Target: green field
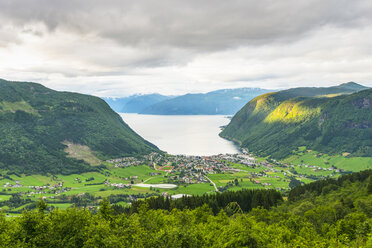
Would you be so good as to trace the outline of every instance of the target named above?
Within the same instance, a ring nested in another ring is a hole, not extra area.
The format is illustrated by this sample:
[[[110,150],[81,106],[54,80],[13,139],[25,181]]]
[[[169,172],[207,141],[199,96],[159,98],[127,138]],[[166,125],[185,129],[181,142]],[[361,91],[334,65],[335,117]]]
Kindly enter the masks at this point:
[[[12,196],[10,195],[0,195],[0,201],[10,200],[8,199]]]
[[[152,190],[148,188],[133,186],[130,188],[124,188],[120,189],[104,184],[105,180],[111,183],[134,184],[143,182],[152,184],[167,183],[168,178],[164,177],[166,172],[155,170],[145,165],[133,166],[122,168],[115,168],[112,166],[108,170],[104,170],[100,172],[91,172],[79,174],[49,176],[35,175],[29,176],[23,175],[19,176],[13,175],[9,176],[12,180],[0,177],[0,187],[8,183],[14,185],[16,180],[22,187],[12,187],[3,188],[3,193],[0,197],[0,201],[5,201],[10,199],[12,194],[17,194],[22,193],[24,199],[31,199],[31,201],[36,201],[43,196],[50,202],[57,202],[48,205],[61,209],[65,209],[71,206],[71,203],[58,203],[57,196],[64,195],[69,198],[74,195],[80,195],[88,193],[96,197],[107,197],[111,195],[140,195],[166,192],[171,195],[176,194],[189,194],[200,195],[209,192],[213,192],[214,188],[209,183],[197,184],[188,184],[184,186],[180,186],[174,189],[159,189],[155,188]],[[67,192],[56,193],[48,188],[59,183],[63,183],[63,187],[67,189]],[[13,211],[20,211],[32,203],[28,203],[11,210]],[[38,191],[33,188],[35,186],[47,186],[44,190]],[[149,175],[155,172],[161,175]],[[9,209],[5,205],[2,209]],[[123,201],[122,205],[128,204]]]
[[[8,195],[0,195],[0,200],[5,200],[9,199],[11,194],[22,192],[29,192],[33,190],[30,186],[52,186],[58,183],[63,183],[63,187],[69,188],[69,191],[62,193],[66,195],[71,195],[84,193],[88,193],[105,196],[111,193],[115,194],[117,192],[132,194],[137,194],[150,191],[147,189],[134,187],[131,189],[126,189],[114,190],[113,187],[107,186],[104,183],[106,180],[111,183],[117,183],[130,184],[132,180],[135,183],[139,183],[147,179],[151,178],[150,173],[155,172],[159,172],[147,166],[143,165],[139,166],[133,166],[125,168],[114,168],[110,170],[105,170],[101,172],[91,172],[79,174],[63,175],[50,176],[34,175],[30,176],[22,175],[21,177],[14,175],[9,176],[13,179],[13,181],[6,178],[0,178],[0,187],[8,183],[15,184],[16,179],[23,187],[15,188],[3,188],[3,192]],[[51,196],[55,194],[43,193],[41,194],[33,195],[32,198],[35,198],[43,196]],[[162,176],[165,172],[160,172]],[[156,177],[162,177],[160,174]],[[135,179],[131,179],[131,177],[136,177]],[[103,189],[106,191],[99,191]]]
[[[230,168],[238,169],[248,172],[252,172],[257,173],[261,171],[262,171],[262,167],[258,167],[254,168],[241,164],[233,163],[228,163]]]
[[[167,178],[164,178],[164,176],[156,176],[152,177],[146,180],[147,185],[148,184],[152,184],[167,183]]]
[[[299,174],[311,175],[318,176],[330,176],[335,173],[334,172],[333,170],[331,171],[322,169],[320,170],[303,166],[296,166],[295,169],[298,173]]]
[[[167,192],[170,194],[181,194],[200,195],[210,192],[214,192],[214,187],[208,183],[198,183],[196,184],[190,184],[185,186],[181,186],[175,189],[167,190],[161,190]]]
[[[232,190],[237,190],[245,188],[288,188],[289,179],[284,179],[283,173],[277,172],[278,173],[270,172],[266,172],[266,176],[262,177],[252,177],[251,175],[244,172],[239,172],[235,173],[228,173],[212,174],[208,176],[216,185],[218,187],[224,186],[229,183],[234,184],[227,189]],[[238,181],[238,185],[236,186],[234,181],[236,178]],[[263,185],[263,183],[268,183],[272,185]],[[262,171],[262,167],[261,170],[255,169],[253,170],[259,170],[255,172]]]
[[[111,170],[112,175],[118,177],[126,177],[137,176],[142,179],[145,180],[149,178],[154,177],[148,174],[153,173],[155,172],[160,173],[163,175],[164,175],[167,173],[156,170],[155,170],[145,165],[140,165],[142,166],[132,166],[124,168],[115,168]]]
[[[302,148],[293,155],[282,161],[285,163],[289,163],[297,165],[305,164],[309,165],[318,166],[324,168],[328,168],[332,166],[336,167],[340,169],[344,169],[346,171],[351,171],[355,172],[363,170],[372,168],[372,157],[346,157],[341,155],[331,156],[314,151],[308,150],[304,150]]]
[[[50,203],[52,204],[47,204],[51,207],[53,206],[55,208],[62,209],[66,209],[73,206],[72,204],[66,203],[54,204],[56,203]]]

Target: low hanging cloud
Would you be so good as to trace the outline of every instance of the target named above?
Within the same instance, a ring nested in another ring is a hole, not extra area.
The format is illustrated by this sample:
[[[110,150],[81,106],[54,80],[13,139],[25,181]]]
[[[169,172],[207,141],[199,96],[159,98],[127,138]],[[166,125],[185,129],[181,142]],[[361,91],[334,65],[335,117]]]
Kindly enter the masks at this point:
[[[0,63],[0,77],[19,80],[37,80],[53,88],[107,96],[117,96],[140,92],[158,92],[171,94],[204,91],[228,87],[251,87],[282,88],[303,85],[322,86],[354,80],[368,85],[371,77],[372,31],[372,1],[328,0],[288,1],[261,0],[227,1],[223,0],[207,1],[148,0],[142,1],[111,0],[107,1],[87,0],[54,1],[46,0],[2,0],[0,4],[0,56],[7,59]]]

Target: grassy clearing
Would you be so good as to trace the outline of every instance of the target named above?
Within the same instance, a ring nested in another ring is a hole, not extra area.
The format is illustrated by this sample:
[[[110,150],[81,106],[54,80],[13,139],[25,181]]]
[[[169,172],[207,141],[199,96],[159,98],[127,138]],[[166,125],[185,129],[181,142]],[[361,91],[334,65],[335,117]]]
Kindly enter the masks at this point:
[[[284,179],[285,178],[284,173],[280,172],[266,172],[266,174],[272,177],[279,177],[280,179]]]
[[[258,180],[262,183],[269,183],[272,185],[270,186],[264,186],[267,188],[275,188],[273,189],[280,188],[288,188],[288,185],[290,180],[286,179],[280,179],[268,177],[262,177]]]
[[[340,169],[344,169],[346,171],[351,171],[355,172],[363,170],[372,168],[372,157],[345,157],[341,155],[331,156],[314,151],[307,150],[305,151],[297,152],[297,154],[291,156],[283,161],[285,163],[289,163],[297,165],[304,164],[322,167],[323,168],[328,168],[334,166]]]
[[[309,183],[313,182],[315,181],[310,179],[297,177],[296,179],[301,181],[302,182],[306,184]]]
[[[207,192],[214,192],[214,187],[212,186],[208,183],[201,183],[197,184],[191,184],[184,186],[179,186],[178,188],[174,189],[161,190],[161,192],[167,192],[170,194],[184,194],[197,195],[201,195]]]
[[[260,184],[256,184],[250,181],[242,181],[244,182],[239,182],[239,185],[237,186],[230,187],[229,190],[236,191],[248,188],[251,189],[263,189],[264,187]]]
[[[11,184],[15,182],[12,180],[2,178],[2,180],[0,177],[0,187],[7,183],[10,183]]]
[[[4,201],[8,200],[11,196],[12,195],[0,195],[0,201]]]
[[[35,186],[40,185],[51,184],[51,185],[56,183],[58,182],[50,177],[39,175],[33,175],[31,176],[23,176],[19,178],[14,176],[11,177],[15,179],[15,180],[19,180],[21,185],[28,186]]]
[[[5,111],[14,113],[19,110],[22,111],[32,114],[37,115],[39,115],[37,111],[30,105],[26,102],[24,101],[16,102],[12,102],[2,101],[4,102],[0,102],[0,111]]]
[[[120,177],[124,177],[128,178],[129,177],[136,176],[144,180],[145,180],[152,177],[150,174],[151,173],[158,173],[160,172],[145,165],[141,165],[139,166],[133,166],[122,168],[116,168],[111,170],[111,174],[114,176]],[[167,173],[163,172],[161,172],[160,171],[161,175],[165,175]]]
[[[238,178],[237,176],[231,173],[232,174],[226,173],[221,173],[217,174],[212,174],[208,176],[216,185],[217,187],[224,186],[229,182],[235,180],[233,179]]]
[[[251,175],[244,172],[239,172],[235,173],[213,174],[208,176],[212,181],[216,183],[217,187],[224,186],[228,183],[232,182],[234,186],[229,188],[229,190],[236,190],[246,188],[252,189],[261,188],[288,188],[289,181],[282,172],[266,172],[267,176],[257,177],[252,178]],[[234,179],[238,179],[238,186],[235,185]],[[263,183],[270,183],[271,185],[264,186]],[[254,183],[257,181],[258,183]]]
[[[22,210],[26,207],[32,204],[33,203],[30,203],[23,205],[17,208],[13,209],[14,211],[18,211]]]
[[[73,204],[65,203],[48,203],[48,206],[53,206],[55,208],[62,209],[62,210],[66,209],[73,206],[71,205]]]
[[[63,175],[58,175],[58,180],[63,182],[65,187],[82,187],[86,185],[84,184],[102,183],[106,180],[106,176],[100,173],[96,172],[90,172],[88,173],[79,174]],[[91,179],[94,178],[93,180],[89,181],[86,180]]]
[[[229,163],[229,167],[236,169],[238,169],[242,170],[246,172],[251,172],[256,173],[262,171],[262,168],[261,167],[257,167],[253,168],[250,166],[245,165],[241,164],[233,163]]]
[[[130,189],[116,189],[112,187],[106,187],[104,191],[99,191],[94,194],[96,196],[107,197],[110,195],[126,194],[135,195],[142,194],[151,193],[151,191],[149,188],[133,187]]]
[[[79,160],[83,160],[93,166],[95,166],[99,165],[103,162],[96,157],[88,146],[77,144],[75,144],[71,142],[66,141],[62,143],[67,146],[64,151],[68,153],[68,157],[70,157],[75,158]]]
[[[115,204],[120,205],[124,207],[128,207],[131,205],[126,202],[122,201],[120,202],[118,202]]]
[[[69,191],[65,192],[65,195],[73,195],[85,193],[89,193],[94,195],[98,192],[99,192],[101,188],[105,188],[104,187],[103,185],[93,185],[91,186],[85,186],[74,188],[73,188]]]
[[[307,167],[307,168],[303,166],[296,166],[295,169],[298,173],[299,174],[307,175],[322,176],[329,176],[335,173],[334,172],[334,171],[325,170],[321,169],[321,170],[316,169]]]
[[[156,184],[163,183],[167,183],[167,178],[165,178],[162,176],[157,176],[152,178],[151,178],[145,182],[147,183],[145,184]]]

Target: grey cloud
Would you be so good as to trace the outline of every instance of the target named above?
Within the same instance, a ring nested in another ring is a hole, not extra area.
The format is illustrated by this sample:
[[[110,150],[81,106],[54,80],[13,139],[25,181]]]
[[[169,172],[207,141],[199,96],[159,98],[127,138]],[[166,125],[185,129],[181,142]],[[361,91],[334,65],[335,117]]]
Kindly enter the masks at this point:
[[[332,0],[312,0],[306,1],[290,0],[286,1],[268,0],[257,1],[253,0],[229,1],[224,0],[208,1],[191,0],[185,1],[166,0],[126,1],[73,0],[67,1],[33,0],[24,1],[20,0],[6,0],[0,2],[1,16],[11,20],[14,25],[24,25],[31,22],[42,22],[52,31],[60,29],[81,33],[93,33],[105,38],[112,39],[124,46],[142,46],[146,47],[167,46],[196,51],[216,50],[245,45],[251,45],[281,41],[288,42],[310,31],[325,25],[331,25],[345,27],[351,27],[369,25],[372,2],[368,1]]]
[[[0,27],[0,47],[6,47],[11,44],[17,44],[21,43],[21,41],[18,36],[14,31],[12,28],[4,26]]]
[[[371,43],[372,31],[372,1],[366,0],[201,0],[67,0],[0,0],[0,56],[9,56],[0,62],[0,76],[16,80],[36,79],[50,87],[62,90],[70,90],[97,95],[116,96],[141,92],[158,92],[173,94],[206,91],[227,87],[252,87],[279,88],[295,86],[299,84],[316,85],[340,83],[348,81],[367,82],[371,79],[372,51]]]

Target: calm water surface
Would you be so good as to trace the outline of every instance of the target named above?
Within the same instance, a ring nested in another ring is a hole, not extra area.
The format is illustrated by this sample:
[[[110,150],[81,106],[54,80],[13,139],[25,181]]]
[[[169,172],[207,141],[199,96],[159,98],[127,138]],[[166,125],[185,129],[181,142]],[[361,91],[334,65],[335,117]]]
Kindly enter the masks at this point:
[[[144,138],[157,146],[162,150],[174,155],[178,154],[193,155],[214,155],[222,153],[239,153],[237,146],[235,146],[233,142],[228,141],[218,136],[221,130],[220,127],[228,124],[230,120],[226,116],[218,115],[187,115],[183,116],[177,115],[150,115],[128,114],[120,114],[125,122],[135,131]]]

